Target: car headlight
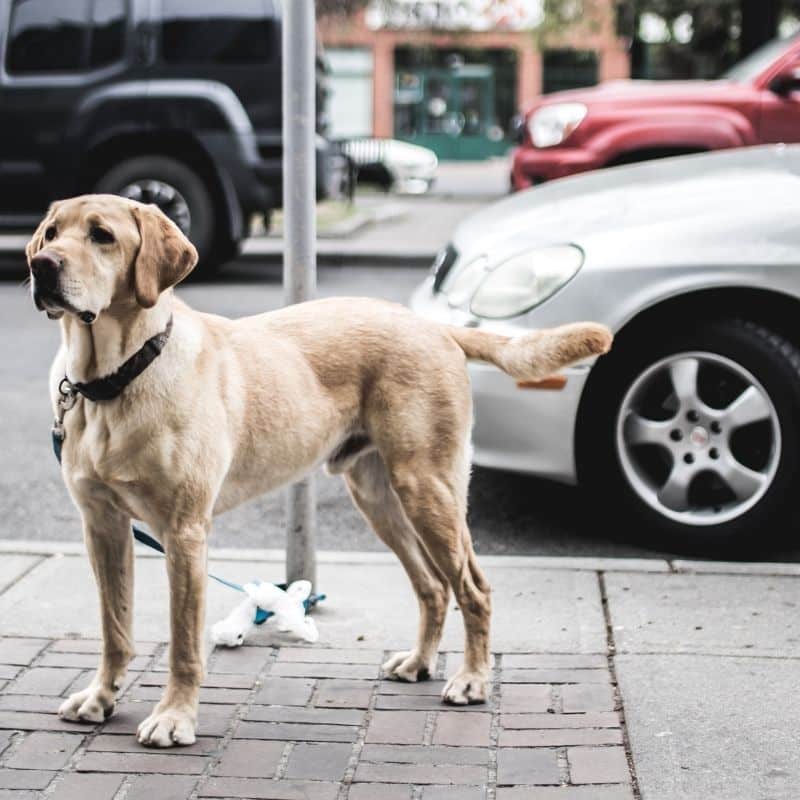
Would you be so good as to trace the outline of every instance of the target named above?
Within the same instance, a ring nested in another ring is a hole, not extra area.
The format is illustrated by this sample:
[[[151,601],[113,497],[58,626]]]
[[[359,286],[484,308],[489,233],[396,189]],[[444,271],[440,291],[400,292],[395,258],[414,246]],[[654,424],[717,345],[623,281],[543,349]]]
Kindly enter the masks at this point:
[[[543,107],[534,113],[529,121],[529,129],[532,141],[536,147],[543,148],[559,145],[579,126],[586,116],[588,109],[583,103],[558,103]]]
[[[453,274],[450,280],[446,282],[443,290],[451,307],[459,307],[469,302],[478,287],[486,276],[488,269],[488,260],[485,255],[481,255]]]
[[[572,279],[584,262],[584,252],[575,245],[558,245],[516,255],[501,264],[487,274],[474,293],[470,306],[471,312],[477,316],[492,319],[510,318],[525,313],[551,296]]]

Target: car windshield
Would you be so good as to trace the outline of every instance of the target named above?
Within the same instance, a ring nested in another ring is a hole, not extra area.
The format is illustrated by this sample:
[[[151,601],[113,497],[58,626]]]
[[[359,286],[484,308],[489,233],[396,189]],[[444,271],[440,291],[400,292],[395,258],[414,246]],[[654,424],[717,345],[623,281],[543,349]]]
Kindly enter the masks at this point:
[[[791,43],[798,40],[800,34],[796,34],[790,37],[774,39],[759,48],[744,59],[722,74],[722,78],[740,83],[752,81],[760,74],[786,50]]]

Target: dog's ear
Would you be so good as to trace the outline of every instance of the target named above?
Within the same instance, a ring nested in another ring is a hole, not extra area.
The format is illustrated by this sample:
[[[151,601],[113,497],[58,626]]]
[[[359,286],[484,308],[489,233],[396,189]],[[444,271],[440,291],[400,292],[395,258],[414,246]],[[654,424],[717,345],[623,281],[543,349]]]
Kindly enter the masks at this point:
[[[50,204],[47,212],[24,249],[26,256],[29,265],[34,255],[42,249],[44,242],[44,232],[50,224],[53,217],[61,203],[57,201]]]
[[[154,306],[162,292],[180,282],[196,265],[198,258],[197,250],[175,224],[156,205],[134,205],[131,210],[140,234],[140,246],[133,265],[133,276],[135,295],[140,306],[147,308]]]

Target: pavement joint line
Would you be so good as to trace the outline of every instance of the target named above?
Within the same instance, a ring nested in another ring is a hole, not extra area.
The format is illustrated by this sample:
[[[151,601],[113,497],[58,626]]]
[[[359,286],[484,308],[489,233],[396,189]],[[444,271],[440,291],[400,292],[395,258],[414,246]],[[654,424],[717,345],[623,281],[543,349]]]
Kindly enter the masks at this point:
[[[568,785],[570,782],[570,772],[569,763],[566,746],[556,747],[557,759],[557,763],[560,774],[561,782],[562,785]]]
[[[0,755],[0,768],[12,758],[25,739],[27,739],[30,734],[29,732],[17,731],[11,731],[11,743]]]
[[[486,800],[496,800],[498,771],[498,752],[500,732],[500,714],[502,683],[502,663],[503,657],[502,653],[496,653],[494,657],[494,665],[491,671],[492,679],[490,686],[491,717],[490,721],[487,775],[487,785]]]
[[[311,709],[315,708],[319,693],[320,689],[320,678],[314,678],[312,688],[307,701],[303,707],[306,709]]]
[[[433,678],[439,680],[446,680],[447,677],[446,672],[447,661],[445,653],[440,651],[437,655],[437,661]]]
[[[82,669],[75,678],[64,691],[64,694],[68,697],[72,694],[80,691],[84,688],[86,688],[86,684],[82,683],[86,680],[86,673],[89,672],[91,677],[96,670],[86,669]],[[91,680],[90,676],[89,680]]]
[[[437,711],[433,710],[427,712],[423,729],[422,744],[425,746],[432,745],[436,727],[437,715]]]
[[[800,655],[779,655],[764,653],[752,652],[752,650],[740,651],[726,650],[722,652],[713,652],[694,650],[634,650],[622,649],[617,651],[615,655],[637,656],[691,657],[727,659],[733,658],[742,659],[782,661],[800,661]]]
[[[0,640],[6,638],[39,640],[44,639],[53,639],[43,646],[42,652],[35,659],[36,663],[49,652],[50,645],[58,641],[67,640],[84,641],[86,637],[68,635],[64,636],[39,636],[14,634],[12,635],[0,635]],[[524,650],[515,650],[507,651],[511,654],[525,653],[531,655],[564,656],[574,656],[577,652],[573,649],[565,649],[549,648],[536,650],[529,646]],[[461,654],[460,650],[446,650],[440,654],[441,664],[437,664],[437,680],[443,680],[447,677],[444,670],[445,660],[448,653]],[[673,651],[650,651],[640,653],[632,651],[620,650],[619,653],[667,655],[676,653]],[[585,656],[598,655],[607,656],[607,650],[591,650],[581,651],[578,655]],[[313,648],[317,651],[329,650],[334,651],[341,649],[340,645],[322,644]],[[150,640],[145,643],[157,645],[162,651],[168,647],[168,642],[158,642]],[[266,649],[273,648],[277,649],[288,645],[280,644],[270,644],[264,645],[258,644],[253,646],[262,647]],[[139,671],[143,673],[151,671],[166,673],[166,669],[156,670],[149,666]],[[788,660],[800,659],[800,655],[796,656],[785,656]],[[395,650],[384,650],[383,652],[390,655],[394,654]],[[316,664],[317,661],[299,662],[299,663]],[[679,654],[701,654],[703,653],[688,652]],[[596,669],[591,667],[581,667],[576,669]],[[304,706],[311,707],[314,699]],[[211,647],[212,653],[215,648],[212,642]],[[732,655],[727,652],[718,655]],[[33,661],[31,666],[36,665]],[[388,658],[387,654],[384,659]],[[366,681],[371,679],[363,679]]]
[[[47,556],[43,556],[27,567],[0,590],[0,597],[27,577],[30,573],[47,560]]]
[[[551,684],[550,689],[550,696],[551,698],[550,707],[555,714],[560,714],[564,713],[563,708],[563,698],[561,688],[560,686]]]
[[[278,780],[286,777],[288,770],[288,764],[292,754],[295,749],[297,742],[288,741],[286,744],[282,752],[274,773],[274,779]]]
[[[356,771],[360,762],[368,731],[376,705],[381,681],[383,677],[382,667],[378,673],[378,677],[374,679],[369,699],[350,754],[340,785],[337,800],[347,800]],[[384,650],[381,659],[381,665],[391,656],[389,650]]]
[[[213,771],[217,768],[233,738],[234,733],[249,709],[254,705],[254,701],[264,682],[269,675],[280,653],[280,647],[269,647],[271,652],[269,657],[256,675],[252,686],[245,700],[238,704],[224,735],[220,738],[216,749],[209,759],[203,771],[198,775],[194,786],[187,800],[196,800],[202,787],[211,777]],[[288,756],[285,750],[281,757],[286,756],[288,762]]]
[[[627,724],[623,699],[617,675],[615,662],[616,648],[612,621],[604,572],[599,572],[597,577],[606,629],[607,645],[607,658],[608,668],[614,691],[616,710],[619,720],[623,744],[631,780],[631,788],[634,800],[641,800],[642,796],[639,785],[630,737]]]
[[[127,796],[131,789],[134,781],[134,775],[125,775],[117,791],[114,796],[113,800],[126,800]]]

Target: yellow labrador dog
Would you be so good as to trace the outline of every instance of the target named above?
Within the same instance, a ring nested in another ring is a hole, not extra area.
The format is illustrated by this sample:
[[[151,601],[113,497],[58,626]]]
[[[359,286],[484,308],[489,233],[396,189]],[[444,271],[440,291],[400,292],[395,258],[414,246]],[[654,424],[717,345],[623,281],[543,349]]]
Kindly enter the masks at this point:
[[[413,682],[432,673],[451,589],[463,614],[466,638],[464,662],[444,688],[443,700],[457,704],[485,701],[489,669],[490,588],[477,563],[466,521],[471,405],[466,359],[489,361],[519,380],[541,380],[576,360],[608,351],[612,335],[599,324],[579,323],[511,339],[477,330],[448,327],[421,319],[399,305],[369,299],[341,298],[316,301],[236,321],[194,311],[176,298],[171,289],[196,265],[197,252],[176,226],[156,208],[113,196],[93,195],[54,202],[26,249],[35,306],[60,323],[63,340],[50,374],[52,401],[58,415],[60,388],[71,392],[75,403],[63,416],[63,477],[82,516],[85,539],[100,594],[103,649],[97,674],[87,688],[70,696],[58,711],[63,718],[96,722],[109,716],[134,648],[132,639],[133,573],[132,518],[144,521],[164,544],[170,588],[171,636],[168,682],[163,697],[137,731],[141,744],[164,747],[195,741],[199,689],[204,673],[204,616],[207,546],[212,516],[257,495],[301,478],[322,464],[343,475],[353,499],[378,536],[399,556],[420,602],[420,627],[415,648],[392,657],[383,667],[389,677]]]

